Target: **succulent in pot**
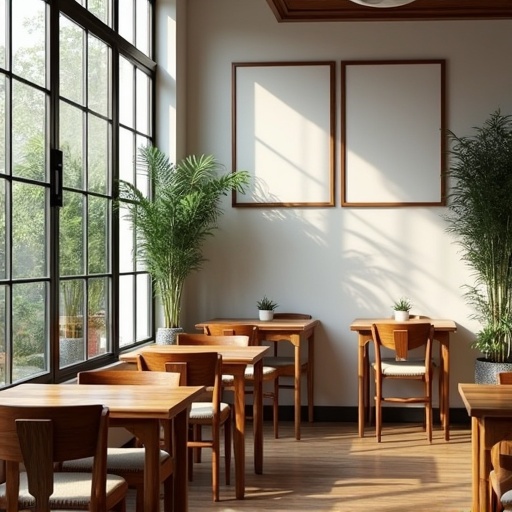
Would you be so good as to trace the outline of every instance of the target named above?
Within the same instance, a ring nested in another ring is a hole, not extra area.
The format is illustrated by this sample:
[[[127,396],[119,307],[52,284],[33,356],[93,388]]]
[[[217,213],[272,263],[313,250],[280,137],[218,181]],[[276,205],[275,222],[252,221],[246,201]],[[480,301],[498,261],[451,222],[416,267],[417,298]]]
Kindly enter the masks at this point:
[[[265,295],[261,300],[257,301],[257,305],[259,312],[259,316],[260,320],[264,321],[268,321],[273,319],[274,311],[279,305],[270,299]]]

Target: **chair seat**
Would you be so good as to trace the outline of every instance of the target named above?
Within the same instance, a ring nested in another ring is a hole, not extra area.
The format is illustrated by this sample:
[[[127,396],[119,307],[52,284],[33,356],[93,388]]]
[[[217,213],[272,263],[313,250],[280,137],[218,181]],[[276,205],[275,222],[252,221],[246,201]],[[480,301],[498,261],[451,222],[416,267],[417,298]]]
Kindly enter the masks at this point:
[[[125,473],[133,472],[134,473],[139,473],[144,471],[145,457],[145,448],[108,448],[107,453],[107,471],[114,473],[118,471]],[[90,471],[92,467],[93,461],[91,457],[63,462],[62,467],[63,471],[75,471],[77,472]],[[160,465],[164,464],[168,459],[171,460],[169,453],[160,449],[159,457]]]
[[[88,510],[88,505],[91,499],[91,489],[92,475],[89,473],[76,473],[65,472],[54,474],[54,491],[50,499],[50,508],[61,509],[67,508],[75,510],[80,509]],[[28,486],[26,473],[22,472],[20,476],[19,504],[22,509],[35,506],[35,501],[28,491]],[[127,483],[122,477],[114,475],[107,474],[106,489],[107,495],[113,493],[126,493],[127,487]],[[0,508],[6,508],[6,495],[5,482],[0,485]]]
[[[244,374],[244,378],[248,380],[254,380],[254,365],[248,365],[245,370]],[[276,369],[272,367],[268,366],[263,366],[262,370],[262,374],[263,378],[272,376],[276,373]],[[222,382],[224,386],[229,385],[233,385],[234,381],[234,376],[226,374],[227,375],[222,375]]]
[[[211,402],[193,402],[190,411],[189,418],[191,421],[196,420],[213,420],[213,407]],[[223,417],[230,412],[230,406],[225,403],[220,403],[220,407],[221,417]]]
[[[424,360],[417,360],[397,361],[394,359],[382,359],[382,374],[386,376],[392,375],[395,376],[420,376],[425,375],[426,371]],[[371,365],[375,368],[375,362]]]

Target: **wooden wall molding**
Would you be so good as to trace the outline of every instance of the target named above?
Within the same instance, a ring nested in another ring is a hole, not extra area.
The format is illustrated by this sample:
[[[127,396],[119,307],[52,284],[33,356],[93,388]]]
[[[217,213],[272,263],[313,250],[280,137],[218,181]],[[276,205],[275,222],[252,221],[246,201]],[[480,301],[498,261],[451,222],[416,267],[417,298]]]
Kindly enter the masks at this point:
[[[278,22],[356,21],[390,21],[480,19],[512,19],[512,2],[508,0],[417,0],[410,4],[399,7],[387,8],[379,8],[362,6],[347,0],[267,0]]]

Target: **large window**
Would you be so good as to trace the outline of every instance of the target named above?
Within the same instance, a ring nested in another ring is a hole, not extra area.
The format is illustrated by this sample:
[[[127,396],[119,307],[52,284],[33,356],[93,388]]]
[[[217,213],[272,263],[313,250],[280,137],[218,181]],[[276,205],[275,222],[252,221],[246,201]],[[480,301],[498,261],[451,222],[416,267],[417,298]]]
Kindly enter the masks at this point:
[[[126,346],[149,339],[153,332],[150,282],[145,271],[133,264],[134,235],[123,224],[122,209],[115,208],[118,177],[136,180],[135,157],[138,145],[152,143],[152,100],[155,66],[151,58],[152,0],[86,0],[61,2],[56,0],[0,0],[0,387],[31,378],[59,381],[80,369],[106,363],[117,356],[119,345]]]

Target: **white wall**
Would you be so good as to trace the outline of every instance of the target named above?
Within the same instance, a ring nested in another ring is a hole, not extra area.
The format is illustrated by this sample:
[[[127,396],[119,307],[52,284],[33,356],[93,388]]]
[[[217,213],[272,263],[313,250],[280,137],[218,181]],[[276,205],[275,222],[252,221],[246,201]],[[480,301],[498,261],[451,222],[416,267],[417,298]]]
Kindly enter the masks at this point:
[[[471,278],[460,259],[452,239],[445,233],[444,208],[341,208],[340,203],[340,142],[336,140],[336,208],[232,209],[228,197],[218,233],[206,244],[205,251],[210,261],[188,281],[184,309],[184,327],[192,330],[195,323],[216,316],[253,317],[257,314],[255,302],[265,293],[280,304],[279,311],[309,312],[322,322],[316,337],[315,400],[317,405],[355,406],[357,402],[357,376],[356,335],[349,330],[349,325],[355,317],[390,316],[392,301],[402,295],[410,297],[414,305],[413,312],[439,318],[450,318],[458,323],[458,331],[451,339],[451,407],[461,407],[456,383],[472,381],[475,352],[470,345],[476,325],[468,319],[470,312],[461,297],[461,286]],[[337,133],[339,137],[339,61],[344,60],[407,59],[447,59],[447,126],[458,135],[472,134],[471,127],[479,125],[499,106],[503,112],[512,112],[512,21],[483,21],[307,23],[278,24],[265,0],[187,0],[186,50],[181,55],[187,61],[187,82],[186,153],[213,153],[227,168],[231,169],[231,62],[274,61],[335,60],[337,64]]]

